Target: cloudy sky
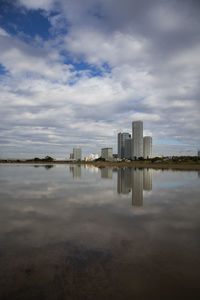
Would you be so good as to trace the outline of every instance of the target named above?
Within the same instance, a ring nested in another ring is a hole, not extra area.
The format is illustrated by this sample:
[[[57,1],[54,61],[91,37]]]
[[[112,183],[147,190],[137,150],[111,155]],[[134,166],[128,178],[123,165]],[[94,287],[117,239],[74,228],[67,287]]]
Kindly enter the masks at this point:
[[[200,0],[61,0],[0,0],[0,157],[26,157],[50,155],[61,158],[68,156],[74,146],[82,146],[83,154],[100,153],[100,147],[111,146],[117,152],[117,131],[131,131],[131,122],[135,120],[144,120],[144,135],[153,135],[154,154],[186,154],[195,155],[200,145],[200,94],[199,90],[200,80]]]

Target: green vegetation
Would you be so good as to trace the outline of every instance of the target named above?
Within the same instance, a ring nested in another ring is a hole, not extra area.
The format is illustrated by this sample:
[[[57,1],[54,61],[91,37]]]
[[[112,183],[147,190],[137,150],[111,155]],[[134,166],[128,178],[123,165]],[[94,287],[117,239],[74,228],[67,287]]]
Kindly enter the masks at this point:
[[[196,156],[174,156],[170,157],[155,157],[149,160],[153,163],[159,163],[157,162],[164,163],[200,163],[200,157]]]
[[[33,159],[31,159],[31,161],[40,162],[40,161],[47,162],[51,162],[55,160],[51,157],[49,156],[45,156],[47,157],[41,159],[37,157]]]

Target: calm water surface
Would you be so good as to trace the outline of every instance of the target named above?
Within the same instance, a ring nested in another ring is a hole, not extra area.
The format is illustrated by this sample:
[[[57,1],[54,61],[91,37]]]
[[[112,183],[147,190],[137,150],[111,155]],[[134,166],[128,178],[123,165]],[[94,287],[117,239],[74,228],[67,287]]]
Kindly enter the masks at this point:
[[[200,299],[200,173],[191,171],[162,171],[147,169],[137,169],[125,168],[119,169],[57,165],[53,166],[33,165],[0,165],[0,299],[144,299]]]

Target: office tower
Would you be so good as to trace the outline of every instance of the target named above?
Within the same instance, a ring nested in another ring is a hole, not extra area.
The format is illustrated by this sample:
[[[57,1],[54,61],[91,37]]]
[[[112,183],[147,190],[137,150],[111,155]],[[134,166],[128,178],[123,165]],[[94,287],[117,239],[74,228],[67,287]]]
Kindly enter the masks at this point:
[[[106,160],[112,160],[113,158],[113,149],[111,148],[102,148],[101,151],[101,157],[105,159]]]
[[[151,191],[152,189],[152,170],[147,168],[148,169],[144,168],[146,169],[143,169],[143,189],[146,191]]]
[[[141,121],[136,121],[132,122],[132,159],[137,159],[135,158],[143,157],[143,122]]]
[[[147,159],[152,157],[152,137],[148,136],[145,136],[143,139],[143,156],[146,160]]]
[[[125,158],[127,159],[131,159],[132,147],[132,143],[131,134],[129,138],[125,140]]]
[[[77,161],[80,160],[81,160],[82,156],[82,152],[81,148],[73,148],[73,159]]]
[[[125,143],[127,139],[130,140],[131,136],[129,133],[124,133],[126,132],[122,133],[121,132],[119,133],[118,134],[118,157],[122,159],[125,158]]]

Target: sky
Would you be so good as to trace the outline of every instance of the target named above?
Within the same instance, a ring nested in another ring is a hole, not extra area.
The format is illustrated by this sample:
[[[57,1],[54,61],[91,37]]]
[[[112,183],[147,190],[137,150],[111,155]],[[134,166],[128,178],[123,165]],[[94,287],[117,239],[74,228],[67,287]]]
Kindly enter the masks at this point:
[[[151,135],[153,139],[153,155],[196,155],[200,145],[200,22],[200,0],[53,0],[0,0],[0,158],[30,157],[51,155],[55,158],[67,158],[74,147],[81,147],[84,156],[90,153],[100,153],[100,148],[112,146],[115,154],[117,150],[117,133],[123,131],[131,133],[132,121],[143,120],[144,135]]]

